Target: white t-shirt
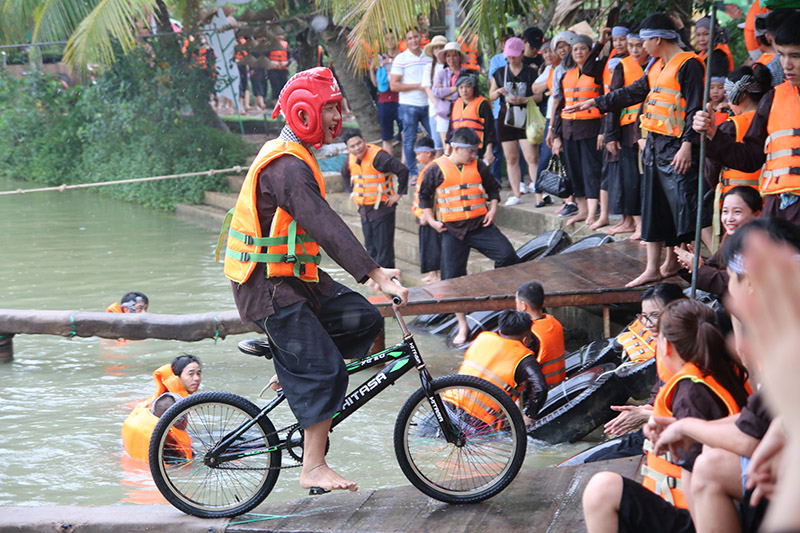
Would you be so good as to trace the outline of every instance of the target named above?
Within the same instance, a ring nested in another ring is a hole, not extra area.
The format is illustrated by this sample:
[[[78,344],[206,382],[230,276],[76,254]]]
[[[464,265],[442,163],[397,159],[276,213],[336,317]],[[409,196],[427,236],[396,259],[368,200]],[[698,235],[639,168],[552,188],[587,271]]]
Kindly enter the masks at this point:
[[[550,65],[546,65],[544,70],[535,81],[534,84],[544,83],[546,82],[550,72],[554,68]],[[551,94],[548,98],[547,104],[547,108],[546,119],[552,119],[552,113],[553,99]]]
[[[423,88],[427,87],[432,88],[431,73],[432,67],[434,70],[433,75],[434,79],[438,73],[444,68],[443,64],[437,62],[435,65],[432,61],[426,65],[423,71],[422,81],[421,84]],[[436,115],[436,101],[430,99],[428,100],[429,112],[429,117]]]
[[[410,50],[406,50],[397,55],[392,64],[391,75],[397,75],[401,76],[401,82],[407,84],[421,84],[424,74],[426,64],[430,64],[433,61],[421,51],[419,56],[413,54]],[[428,100],[427,95],[423,89],[418,90],[404,91],[399,92],[399,104],[417,106],[428,106]]]

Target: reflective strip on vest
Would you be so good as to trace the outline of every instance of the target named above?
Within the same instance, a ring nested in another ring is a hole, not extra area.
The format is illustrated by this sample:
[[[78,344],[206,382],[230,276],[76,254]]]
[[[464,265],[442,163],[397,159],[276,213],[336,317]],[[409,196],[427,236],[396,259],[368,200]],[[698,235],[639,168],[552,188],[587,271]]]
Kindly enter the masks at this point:
[[[461,363],[483,374],[498,387],[502,389],[509,394],[516,397],[522,393],[514,389],[512,385],[507,383],[489,369],[469,359],[466,359]]]
[[[764,195],[778,194],[785,192],[796,194],[800,191],[800,155],[798,151],[800,147],[800,130],[797,126],[800,119],[800,89],[787,81],[774,87],[774,96],[766,127],[767,135],[764,148],[766,159],[760,185],[760,192]]]
[[[352,154],[348,156],[348,164],[351,175],[350,181],[352,188],[351,198],[359,205],[373,206],[378,209],[381,203],[386,201],[394,194],[393,183],[390,174],[378,171],[374,166],[375,156],[384,149],[369,143],[366,151],[359,164]]]
[[[686,102],[682,95],[677,77],[680,69],[686,61],[698,57],[693,52],[682,52],[674,56],[667,65],[663,65],[657,75],[648,73],[651,89],[646,101],[641,121],[641,129],[668,136],[681,137],[685,128],[685,110]]]
[[[556,377],[566,371],[563,367],[558,368],[554,371],[545,373],[543,368],[556,364],[558,364],[565,360],[566,354],[563,354],[560,356],[545,362],[542,366],[543,374],[545,378],[552,377]]]
[[[602,88],[595,82],[593,78],[581,73],[579,67],[576,66],[566,72],[562,79],[562,87],[565,100],[565,106],[575,105],[580,102],[589,100],[600,96],[602,92]],[[602,118],[598,108],[594,107],[590,110],[571,113],[560,112],[562,119],[569,120],[589,120]]]
[[[488,212],[486,205],[486,193],[483,187],[482,179],[477,169],[477,161],[463,166],[460,171],[445,155],[433,161],[439,166],[444,178],[441,184],[436,188],[436,204],[437,218],[444,222],[449,222],[477,218]]]

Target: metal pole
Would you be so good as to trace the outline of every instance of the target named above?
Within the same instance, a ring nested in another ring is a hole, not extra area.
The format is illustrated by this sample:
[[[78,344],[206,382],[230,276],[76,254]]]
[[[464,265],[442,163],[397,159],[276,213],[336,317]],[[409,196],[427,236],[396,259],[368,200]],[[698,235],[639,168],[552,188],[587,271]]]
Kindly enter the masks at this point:
[[[704,166],[706,142],[706,136],[704,132],[700,138],[700,147],[698,177],[697,200],[697,213],[695,239],[695,243],[694,247],[695,251],[692,271],[691,290],[691,297],[695,298],[697,287],[697,282],[700,254],[702,243],[701,233],[703,201]],[[716,10],[716,2],[711,5],[710,20],[710,36],[708,46],[707,63],[705,71],[704,89],[702,107],[705,112],[709,98],[711,71],[711,58],[715,44]],[[690,127],[687,123],[686,127]]]

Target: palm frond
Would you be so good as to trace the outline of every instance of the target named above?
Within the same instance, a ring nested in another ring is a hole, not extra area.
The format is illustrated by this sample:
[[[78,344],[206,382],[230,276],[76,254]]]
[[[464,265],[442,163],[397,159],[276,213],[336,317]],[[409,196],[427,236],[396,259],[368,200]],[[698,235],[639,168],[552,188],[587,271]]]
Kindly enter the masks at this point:
[[[79,24],[89,13],[92,5],[82,2],[76,2],[69,0],[43,0],[36,8],[33,15],[33,29],[31,42],[41,42],[63,40],[68,38]]]
[[[148,14],[154,12],[155,0],[101,0],[81,22],[68,41],[64,55],[64,60],[73,69],[79,72],[85,72],[88,65],[93,63],[110,64],[114,61],[112,39],[117,40],[125,53],[133,49],[136,44],[134,36],[136,20],[147,20]]]
[[[531,7],[521,0],[473,0],[466,12],[460,28],[460,34],[469,40],[474,34],[482,35],[484,39],[492,39],[492,36],[499,36],[500,32],[507,26],[507,19],[510,14],[524,13]]]
[[[35,11],[41,0],[0,0],[0,43],[5,44],[21,44],[27,42],[27,32],[32,26],[32,22]]]
[[[401,38],[407,29],[416,25],[418,13],[427,13],[438,4],[440,0],[317,0],[320,9],[330,14],[334,23],[346,29],[351,28],[347,36],[349,46],[348,61],[352,70],[357,70],[359,66],[366,64],[367,51],[361,43],[369,43],[371,49],[375,52],[386,49],[385,37],[390,29],[396,37]]]

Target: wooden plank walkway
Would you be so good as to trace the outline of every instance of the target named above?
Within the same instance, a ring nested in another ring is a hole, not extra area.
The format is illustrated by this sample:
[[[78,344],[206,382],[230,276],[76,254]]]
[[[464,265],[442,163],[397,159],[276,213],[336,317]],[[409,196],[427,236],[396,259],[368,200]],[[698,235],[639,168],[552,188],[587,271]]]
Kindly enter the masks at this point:
[[[572,252],[512,266],[500,268],[410,289],[409,302],[402,314],[409,315],[460,311],[467,312],[513,308],[516,289],[525,282],[537,280],[544,286],[546,294],[545,305],[549,307],[600,305],[637,302],[641,293],[647,287],[625,288],[625,284],[640,274],[645,268],[646,254],[645,247],[636,242],[624,240],[589,249]],[[380,308],[383,316],[391,316],[388,300],[382,296],[376,296],[369,299]],[[680,278],[674,277],[664,281],[684,283]]]
[[[639,466],[639,458],[629,458],[572,467],[552,468],[523,471],[507,489],[494,498],[478,504],[448,505],[429,498],[410,486],[398,487],[353,493],[333,493],[317,497],[272,504],[262,504],[251,513],[232,519],[224,530],[228,533],[288,532],[419,532],[456,533],[475,531],[531,531],[552,533],[585,531],[581,502],[583,488],[594,473],[605,470],[614,471],[633,479]]]

